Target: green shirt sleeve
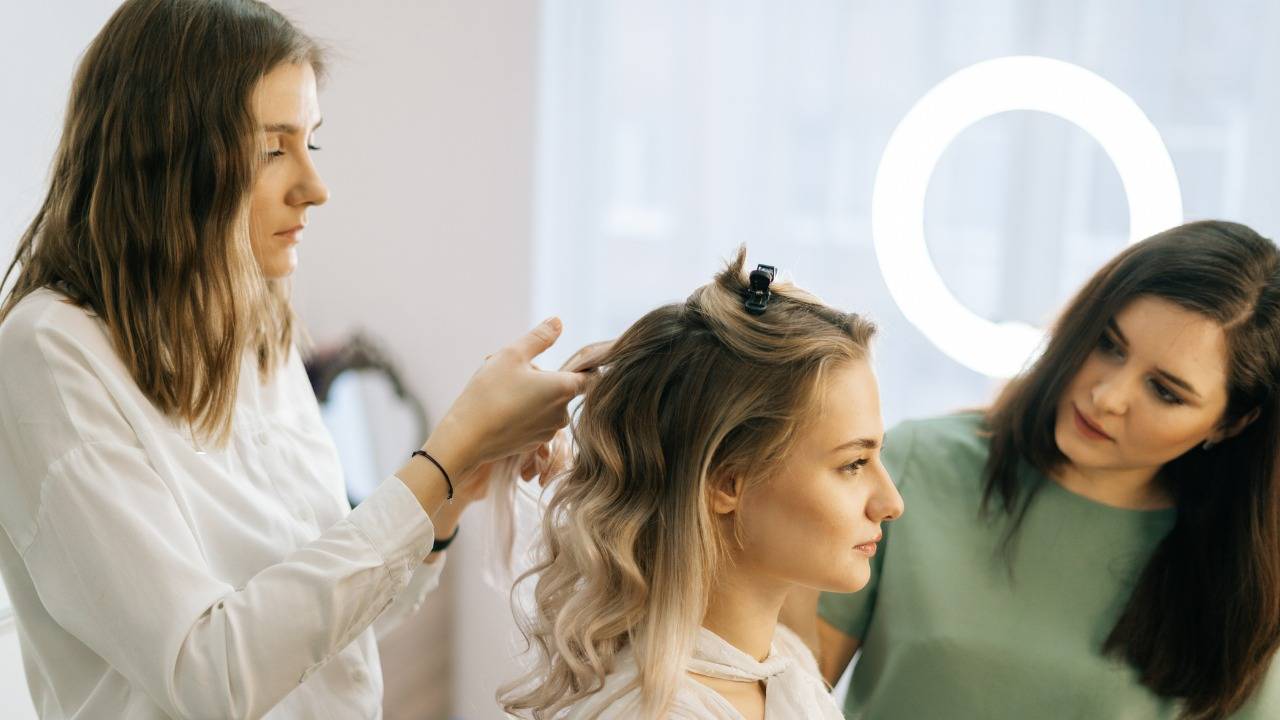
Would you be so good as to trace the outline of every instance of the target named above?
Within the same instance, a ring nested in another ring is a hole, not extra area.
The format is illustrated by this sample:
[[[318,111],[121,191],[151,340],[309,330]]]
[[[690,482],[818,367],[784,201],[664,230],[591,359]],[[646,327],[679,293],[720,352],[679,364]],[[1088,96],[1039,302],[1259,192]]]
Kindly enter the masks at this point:
[[[823,592],[820,597],[818,608],[819,617],[843,633],[860,640],[864,638],[873,614],[883,562],[891,535],[893,522],[884,524],[883,537],[878,551],[870,563],[870,579],[863,589],[854,593]],[[913,423],[906,422],[896,426],[887,433],[882,453],[882,461],[897,486],[901,488],[906,478],[906,471],[915,437]]]

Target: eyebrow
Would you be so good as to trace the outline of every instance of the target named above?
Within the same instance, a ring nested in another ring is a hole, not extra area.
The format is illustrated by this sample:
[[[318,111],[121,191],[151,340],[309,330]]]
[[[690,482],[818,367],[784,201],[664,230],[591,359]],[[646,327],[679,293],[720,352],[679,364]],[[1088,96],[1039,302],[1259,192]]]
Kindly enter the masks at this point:
[[[291,123],[273,123],[262,127],[267,133],[276,132],[290,134],[299,134],[301,131],[300,127]],[[320,118],[311,129],[311,133],[318,129],[323,124],[323,118]]]
[[[1155,373],[1170,383],[1179,387],[1199,399],[1203,398],[1190,383],[1183,379],[1167,371],[1157,367]],[[1123,345],[1128,346],[1129,342],[1114,319],[1108,321],[1108,329],[1115,334]]]
[[[881,446],[881,441],[871,438],[856,438],[833,448],[831,452],[837,452],[854,447],[866,450],[874,450]]]

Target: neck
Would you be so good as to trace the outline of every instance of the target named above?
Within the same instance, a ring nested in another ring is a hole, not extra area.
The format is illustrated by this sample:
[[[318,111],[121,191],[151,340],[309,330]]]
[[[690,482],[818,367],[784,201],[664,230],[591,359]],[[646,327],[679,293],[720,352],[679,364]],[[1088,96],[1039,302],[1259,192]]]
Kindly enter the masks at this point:
[[[1052,474],[1052,478],[1068,490],[1100,503],[1118,508],[1137,510],[1151,510],[1171,507],[1174,502],[1156,480],[1158,468],[1144,468],[1129,470],[1114,470],[1082,468],[1067,462]]]
[[[734,562],[718,577],[711,590],[707,611],[702,625],[758,661],[762,661],[768,657],[779,613],[792,584],[751,573]]]

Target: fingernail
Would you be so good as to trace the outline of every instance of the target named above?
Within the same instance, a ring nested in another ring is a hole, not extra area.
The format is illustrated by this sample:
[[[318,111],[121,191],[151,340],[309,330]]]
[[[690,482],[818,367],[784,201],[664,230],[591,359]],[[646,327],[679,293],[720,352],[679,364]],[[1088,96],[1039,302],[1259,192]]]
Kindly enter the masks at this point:
[[[558,331],[562,328],[562,324],[561,320],[557,317],[553,316],[543,321],[543,323]]]

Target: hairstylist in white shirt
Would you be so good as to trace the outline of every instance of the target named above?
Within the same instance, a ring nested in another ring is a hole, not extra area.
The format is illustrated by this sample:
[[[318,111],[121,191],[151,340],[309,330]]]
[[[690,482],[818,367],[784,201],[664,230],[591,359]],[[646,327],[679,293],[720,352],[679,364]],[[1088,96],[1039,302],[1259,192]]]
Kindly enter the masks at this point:
[[[77,70],[47,198],[23,237],[3,282],[15,281],[0,313],[0,564],[14,606],[30,691],[42,718],[368,718],[381,716],[382,681],[372,622],[409,611],[436,583],[442,563],[423,562],[452,536],[461,508],[485,481],[485,463],[536,448],[567,422],[566,404],[582,389],[585,374],[536,370],[530,361],[555,341],[560,323],[550,320],[487,359],[421,449],[353,512],[346,501],[340,467],[295,348],[287,282],[309,208],[326,202],[327,191],[311,161],[312,135],[320,120],[315,84],[324,62],[317,45],[271,8],[253,0],[128,0],[88,47]]]

